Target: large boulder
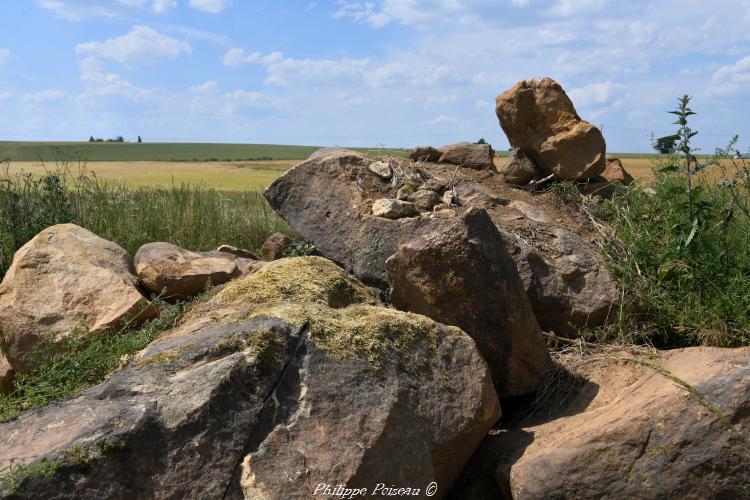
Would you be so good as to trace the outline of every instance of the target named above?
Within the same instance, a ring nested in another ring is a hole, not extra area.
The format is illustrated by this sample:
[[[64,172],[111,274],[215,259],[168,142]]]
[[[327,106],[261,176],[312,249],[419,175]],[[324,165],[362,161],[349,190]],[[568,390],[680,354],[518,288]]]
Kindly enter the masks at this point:
[[[500,413],[487,366],[470,338],[457,328],[443,326],[424,317],[383,307],[366,287],[323,258],[280,259],[259,272],[233,281],[215,296],[190,311],[180,326],[145,349],[125,368],[77,398],[23,414],[15,420],[0,425],[0,498],[311,498],[319,484],[374,490],[379,482],[424,490],[433,481],[438,487],[436,498],[442,498]]]
[[[474,144],[466,142],[448,145],[440,148],[441,155],[438,162],[459,165],[468,168],[482,170],[494,170],[494,152],[492,148],[489,144]]]
[[[579,117],[571,101],[558,83],[549,78],[522,80],[496,98],[496,111],[500,124],[512,147],[523,149],[541,169],[548,173],[555,173],[558,179],[576,180],[596,177],[605,170],[605,142],[599,129]]]
[[[0,286],[0,332],[7,349],[6,356],[16,371],[24,371],[23,357],[29,354],[41,337],[59,340],[73,331],[94,333],[121,327],[127,318],[137,322],[155,317],[158,313],[155,307],[140,293],[131,258],[121,247],[73,224],[62,224],[45,229],[18,250]]]
[[[596,353],[577,360],[578,355],[565,358],[565,365],[577,367],[572,373],[565,374],[561,367],[550,381],[549,399],[524,418],[518,417],[502,432],[491,433],[471,461],[454,493],[454,499],[481,499],[512,498],[534,499],[565,498],[588,499],[617,498],[747,498],[750,471],[750,349],[690,348],[647,355],[625,352]]]
[[[507,252],[501,236],[485,211],[471,210],[462,217],[451,219],[452,225],[401,246],[386,262],[391,291],[391,302],[397,308],[422,314],[446,324],[459,326],[472,337],[489,365],[498,394],[502,397],[512,397],[534,391],[548,366],[549,358],[541,332],[512,259]]]
[[[219,285],[239,276],[242,272],[235,261],[236,257],[230,254],[225,257],[218,255],[203,255],[185,249],[173,244],[164,242],[147,243],[140,247],[135,256],[135,268],[139,279],[144,288],[150,292],[158,295],[164,293],[164,299],[171,301],[188,299],[201,293],[206,287],[209,282],[213,285]]]
[[[7,359],[4,355],[0,354],[0,395],[6,394],[10,394],[12,392],[15,372]]]

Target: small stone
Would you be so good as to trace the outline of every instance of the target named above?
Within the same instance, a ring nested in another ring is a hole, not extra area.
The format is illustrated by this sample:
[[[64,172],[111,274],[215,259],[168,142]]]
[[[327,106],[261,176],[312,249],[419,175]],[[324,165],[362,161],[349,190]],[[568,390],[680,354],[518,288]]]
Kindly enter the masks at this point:
[[[507,207],[514,209],[523,214],[527,218],[540,223],[549,223],[551,220],[548,214],[526,202],[519,200],[513,200]]]
[[[215,251],[217,252],[229,254],[239,257],[248,259],[259,260],[258,256],[251,252],[247,250],[239,248],[229,245],[220,245]]]
[[[454,204],[454,197],[453,192],[449,190],[444,193],[442,198],[442,202],[449,207]]]
[[[380,178],[385,181],[390,180],[393,174],[393,170],[388,162],[380,161],[375,161],[368,166],[369,170],[375,174]]]
[[[372,214],[378,217],[381,217],[389,219],[396,219],[415,216],[419,213],[417,206],[413,203],[396,199],[389,199],[383,198],[375,201],[372,206]]]
[[[277,232],[270,235],[263,243],[261,251],[264,259],[271,261],[286,257],[293,243],[289,237],[279,232]]]
[[[431,210],[436,205],[441,202],[441,198],[439,194],[431,190],[420,189],[408,196],[407,200],[413,203],[421,210]]]
[[[505,181],[511,184],[523,186],[527,185],[531,180],[539,176],[536,167],[528,156],[520,148],[515,148],[509,160],[500,170],[504,177]]]
[[[428,189],[440,193],[444,191],[447,187],[447,183],[440,179],[434,178],[430,178],[421,185],[419,189]]]
[[[410,181],[406,181],[397,191],[397,199],[401,200],[405,200],[413,193],[417,191],[417,187],[414,183]]]

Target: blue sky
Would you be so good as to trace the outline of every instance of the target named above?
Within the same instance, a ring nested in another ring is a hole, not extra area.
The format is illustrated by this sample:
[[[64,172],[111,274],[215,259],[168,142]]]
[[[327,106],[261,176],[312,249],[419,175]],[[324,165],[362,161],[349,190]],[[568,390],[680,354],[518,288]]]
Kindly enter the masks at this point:
[[[142,136],[146,141],[227,142],[368,146],[438,145],[483,137],[498,148],[508,147],[494,113],[494,97],[520,79],[552,76],[567,90],[582,117],[602,127],[610,151],[649,152],[649,135],[671,133],[671,117],[665,113],[682,93],[692,94],[700,145],[709,150],[738,133],[743,151],[750,143],[750,0],[721,1],[507,0],[262,1],[256,0],[20,0],[2,2],[3,29],[0,39],[0,140],[84,140],[89,137]]]

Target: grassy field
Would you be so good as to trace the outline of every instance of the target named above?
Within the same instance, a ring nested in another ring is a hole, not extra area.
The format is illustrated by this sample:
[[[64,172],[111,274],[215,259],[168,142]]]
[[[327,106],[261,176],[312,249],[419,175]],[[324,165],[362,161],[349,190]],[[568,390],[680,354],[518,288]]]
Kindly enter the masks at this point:
[[[105,143],[73,142],[16,142],[0,141],[0,160],[7,159],[12,161],[31,162],[41,161],[50,162],[57,160],[98,162],[103,161],[163,161],[186,162],[269,160],[301,160],[306,158],[319,147],[313,146],[252,144],[184,143]],[[407,153],[403,149],[352,148],[364,152],[403,156]]]

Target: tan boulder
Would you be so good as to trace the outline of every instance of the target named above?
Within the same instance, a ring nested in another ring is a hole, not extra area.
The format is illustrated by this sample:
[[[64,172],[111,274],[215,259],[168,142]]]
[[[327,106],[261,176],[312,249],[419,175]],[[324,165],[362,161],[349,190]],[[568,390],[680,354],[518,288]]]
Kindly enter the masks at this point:
[[[198,295],[203,291],[209,282],[213,285],[219,285],[239,276],[242,272],[234,259],[215,256],[208,256],[187,250],[170,243],[156,242],[141,246],[135,256],[135,268],[139,279],[144,288],[150,292],[157,295],[164,293],[164,299],[169,301],[182,300]]]
[[[559,84],[549,78],[522,80],[496,98],[496,111],[500,124],[512,147],[523,149],[544,172],[556,174],[559,179],[576,180],[596,177],[604,171],[606,147],[604,139],[598,128],[580,118],[574,108],[573,104]]]
[[[62,224],[45,229],[18,250],[0,288],[0,330],[7,348],[7,357],[16,371],[24,371],[22,357],[28,354],[40,337],[50,335],[59,340],[75,329],[84,329],[90,332],[100,332],[108,329],[121,327],[125,318],[135,319],[139,321],[155,317],[157,310],[139,291],[131,257],[117,244],[103,239],[91,232],[73,224]]]
[[[660,352],[640,353],[608,351],[586,356],[567,354],[549,382],[547,399],[538,400],[535,408],[527,410],[527,418],[518,418],[500,433],[488,436],[466,470],[463,490],[456,498],[592,499],[609,498],[747,498],[750,468],[750,348],[727,349],[699,347]],[[573,367],[571,373],[561,366]]]
[[[601,176],[606,182],[613,183],[618,183],[624,185],[630,185],[635,179],[623,167],[621,160],[616,158],[606,159],[606,167]]]
[[[0,395],[7,394],[11,393],[13,389],[13,383],[15,372],[7,359],[4,355],[0,354]]]
[[[467,168],[482,170],[486,169],[490,170],[494,170],[494,152],[489,144],[474,144],[466,142],[448,145],[440,147],[441,154],[439,162],[460,165]]]
[[[293,242],[289,237],[284,234],[279,232],[275,232],[267,237],[262,246],[261,252],[263,256],[263,258],[269,261],[276,260],[285,257],[291,248]]]

